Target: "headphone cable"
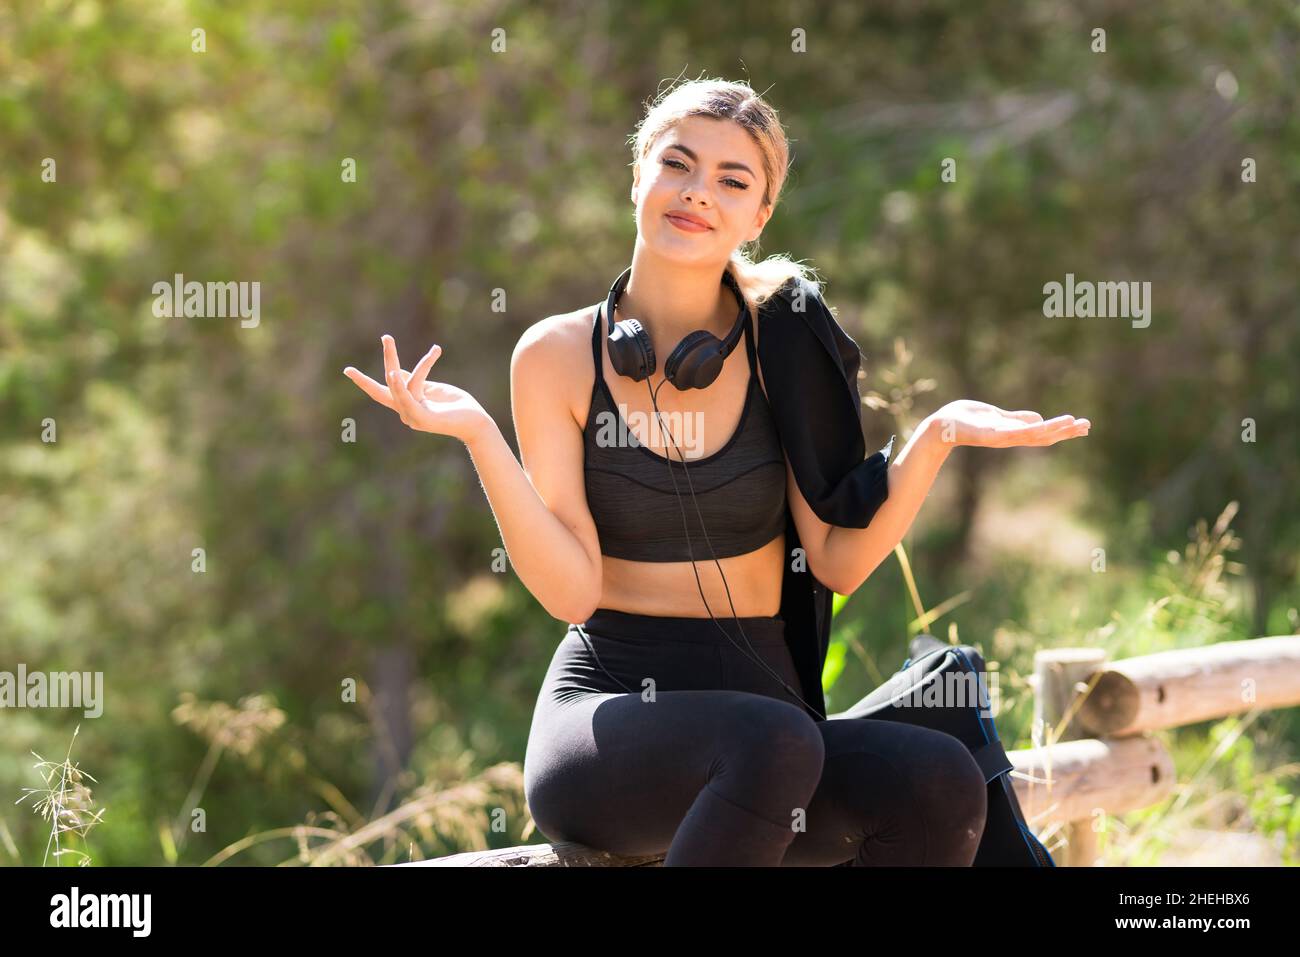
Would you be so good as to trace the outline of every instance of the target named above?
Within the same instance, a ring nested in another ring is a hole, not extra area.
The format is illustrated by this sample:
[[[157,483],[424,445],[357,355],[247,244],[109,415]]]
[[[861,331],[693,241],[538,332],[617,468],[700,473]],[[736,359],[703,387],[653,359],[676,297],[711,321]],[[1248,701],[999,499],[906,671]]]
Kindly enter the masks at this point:
[[[700,525],[713,560],[718,569],[736,625],[749,650],[742,649],[720,624],[714,615],[704,594],[693,555],[693,548],[682,498],[673,472],[671,455],[665,458],[683,519],[683,527],[693,572],[702,601],[711,619],[720,632],[740,651],[765,670],[787,691],[814,713],[826,720],[826,716],[808,703],[778,674],[762,660],[750,642],[737,615],[725,576],[709,538],[683,453],[670,432],[663,426],[661,413],[658,408],[656,390],[651,388],[647,379],[647,387],[657,419],[679,454]],[[662,388],[667,381],[666,377],[657,388]]]

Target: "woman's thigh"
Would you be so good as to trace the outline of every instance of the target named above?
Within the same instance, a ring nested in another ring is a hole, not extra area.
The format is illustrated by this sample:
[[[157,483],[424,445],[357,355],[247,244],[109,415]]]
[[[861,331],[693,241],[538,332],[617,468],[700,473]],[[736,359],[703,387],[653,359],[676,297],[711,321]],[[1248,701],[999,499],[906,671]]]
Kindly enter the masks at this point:
[[[812,719],[795,706],[766,696],[732,690],[667,690],[648,697],[638,694],[596,694],[538,708],[525,759],[525,789],[529,808],[540,831],[551,841],[573,841],[624,855],[664,853],[706,783],[731,801],[756,809],[785,777],[782,761],[804,774]],[[770,812],[773,819],[787,810],[778,808]]]
[[[805,831],[798,832],[782,863],[787,866],[828,866],[849,861],[862,865],[969,864],[974,858],[987,810],[987,791],[982,772],[964,744],[953,736],[929,728],[880,719],[858,718],[816,722],[825,743],[825,757],[821,779],[809,805]]]

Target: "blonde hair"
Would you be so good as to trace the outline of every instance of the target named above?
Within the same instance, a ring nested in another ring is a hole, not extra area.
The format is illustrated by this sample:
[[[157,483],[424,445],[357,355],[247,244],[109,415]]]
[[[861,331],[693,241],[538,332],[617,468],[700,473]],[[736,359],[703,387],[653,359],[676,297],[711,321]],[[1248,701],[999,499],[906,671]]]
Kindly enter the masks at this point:
[[[697,79],[664,89],[648,107],[646,113],[629,139],[636,163],[644,159],[660,136],[684,119],[695,116],[731,120],[741,125],[759,149],[766,181],[761,204],[775,207],[788,174],[790,162],[789,144],[776,111],[746,82],[717,79]],[[759,242],[743,243],[731,255],[728,266],[753,311],[794,276],[812,285],[814,293],[821,295],[821,284],[811,267],[778,253],[756,262],[750,255]]]

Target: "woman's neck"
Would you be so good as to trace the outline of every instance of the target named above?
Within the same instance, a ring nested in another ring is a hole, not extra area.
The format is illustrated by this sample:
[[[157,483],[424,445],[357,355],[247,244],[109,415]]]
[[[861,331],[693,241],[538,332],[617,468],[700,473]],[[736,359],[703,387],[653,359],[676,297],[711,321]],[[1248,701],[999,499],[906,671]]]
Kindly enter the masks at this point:
[[[662,259],[638,246],[632,262],[632,275],[617,305],[618,318],[635,318],[641,321],[658,353],[661,346],[671,348],[696,329],[709,331],[721,338],[732,328],[739,308],[734,293],[722,283],[722,271],[715,265],[692,266]]]

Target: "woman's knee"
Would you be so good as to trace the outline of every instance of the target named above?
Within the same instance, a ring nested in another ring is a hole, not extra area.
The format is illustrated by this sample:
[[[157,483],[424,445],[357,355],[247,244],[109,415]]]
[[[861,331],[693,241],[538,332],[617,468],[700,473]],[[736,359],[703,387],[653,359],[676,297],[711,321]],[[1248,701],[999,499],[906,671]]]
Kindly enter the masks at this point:
[[[945,735],[934,740],[931,760],[925,763],[924,780],[917,782],[928,821],[928,833],[931,845],[926,863],[968,865],[972,862],[979,845],[987,815],[988,788],[983,772],[965,744],[954,736]]]
[[[584,842],[584,830],[592,816],[583,799],[583,783],[576,773],[577,767],[570,752],[552,747],[537,747],[530,741],[523,768],[523,790],[526,808],[538,831],[551,842],[572,841]]]
[[[524,795],[526,807],[538,831],[550,841],[563,841],[569,839],[563,832],[559,824],[561,817],[558,801],[563,794],[563,789],[547,775],[537,773],[537,768],[526,763],[524,778]]]

